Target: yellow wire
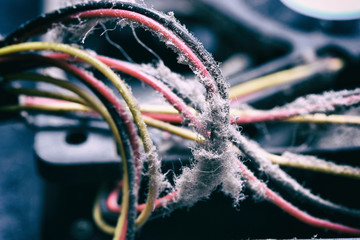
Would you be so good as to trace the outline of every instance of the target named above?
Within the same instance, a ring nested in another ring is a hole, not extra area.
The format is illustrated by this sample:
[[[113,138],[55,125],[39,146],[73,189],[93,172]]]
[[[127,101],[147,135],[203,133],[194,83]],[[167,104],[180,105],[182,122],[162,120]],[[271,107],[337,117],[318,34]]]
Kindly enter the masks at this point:
[[[359,116],[347,115],[337,115],[335,114],[329,115],[318,113],[314,114],[301,115],[292,117],[279,120],[280,121],[291,122],[306,123],[310,123],[325,124],[329,123],[334,124],[350,124],[359,125],[360,123],[360,118]],[[237,117],[246,116],[251,116],[265,112],[266,111],[258,110],[243,110],[231,109],[230,112],[231,116],[235,118]]]
[[[172,133],[183,138],[195,141],[199,143],[205,143],[205,139],[202,135],[198,134],[195,133],[190,130],[178,127],[162,121],[156,120],[146,116],[143,116],[144,120],[145,121],[147,125]]]
[[[123,192],[122,203],[123,209],[128,209],[129,203],[129,187],[126,157],[121,138],[116,126],[116,125],[111,116],[103,104],[91,95],[85,91],[71,83],[63,80],[55,79],[54,78],[37,74],[26,73],[22,74],[16,74],[8,75],[3,77],[6,81],[21,79],[23,80],[38,81],[44,82],[56,85],[71,91],[75,93],[80,97],[84,99],[89,105],[93,109],[101,114],[107,123],[108,123],[111,130],[117,143],[121,155],[123,166]],[[119,239],[122,230],[125,222],[125,217],[126,213],[123,212],[120,216],[116,229],[115,233],[116,239]],[[36,106],[32,106],[33,110]],[[44,111],[44,108],[40,109]]]
[[[23,43],[7,46],[0,49],[0,55],[3,55],[33,50],[51,50],[69,54],[78,58],[89,64],[100,71],[102,73],[111,81],[123,97],[129,108],[133,116],[134,121],[138,128],[143,142],[145,152],[148,153],[149,179],[149,186],[148,195],[145,208],[138,217],[135,223],[137,227],[143,225],[150,216],[157,196],[157,189],[154,189],[155,182],[154,177],[157,173],[156,164],[157,159],[155,157],[152,153],[153,149],[153,144],[140,111],[130,92],[123,81],[106,65],[85,51],[76,48],[68,45],[58,43],[36,42],[31,42],[27,43]],[[119,237],[120,225],[123,226],[125,219],[125,215],[121,214],[118,223],[119,227],[117,226],[114,238]]]
[[[10,105],[0,106],[0,111],[10,112],[25,111],[38,111],[45,112],[74,111],[79,111],[84,112],[93,111],[93,110],[83,105],[72,103],[74,104],[70,104],[66,103],[68,104],[61,104],[63,105],[58,104],[54,105],[45,105],[47,106],[41,105],[26,105],[22,106],[16,105]]]
[[[302,123],[300,122],[320,123],[324,124],[328,123],[345,124],[350,124],[359,125],[360,123],[360,118],[359,116],[345,115],[336,115],[334,114],[330,115],[322,114],[318,113],[318,114],[307,115],[299,116],[283,119],[282,121],[291,122],[295,122]]]
[[[300,168],[315,171],[327,173],[335,175],[339,175],[347,177],[355,178],[360,179],[360,170],[359,168],[355,168],[345,165],[341,165],[333,164],[333,168],[329,166],[311,164],[310,162],[303,162],[295,161],[291,159],[285,157],[272,154],[268,153],[268,157],[273,163],[285,166]]]
[[[110,235],[113,235],[115,231],[115,227],[105,222],[102,216],[100,206],[100,194],[97,195],[95,203],[93,207],[93,213],[92,213],[94,221],[98,228],[99,228],[104,232]]]
[[[326,70],[334,72],[338,71],[342,68],[344,64],[342,60],[335,58],[325,58],[309,64],[300,66],[270,74],[262,77],[257,78],[241,84],[237,85],[233,87],[229,90],[229,98],[232,99],[240,97],[263,89],[282,84],[295,81],[310,76],[315,73],[319,72],[319,70]]]

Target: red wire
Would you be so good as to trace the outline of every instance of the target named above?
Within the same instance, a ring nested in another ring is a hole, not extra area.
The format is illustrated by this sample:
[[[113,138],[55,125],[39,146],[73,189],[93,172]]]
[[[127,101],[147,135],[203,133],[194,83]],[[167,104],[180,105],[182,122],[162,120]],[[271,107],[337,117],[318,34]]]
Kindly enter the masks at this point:
[[[121,207],[118,203],[118,198],[121,191],[121,188],[117,187],[119,188],[116,188],[108,195],[106,203],[109,210],[110,211],[115,213],[119,213],[121,211]]]
[[[107,207],[109,211],[116,213],[120,213],[121,211],[121,207],[118,202],[119,195],[121,191],[121,188],[117,187],[108,195],[106,202]],[[157,209],[166,205],[167,204],[171,203],[175,200],[177,195],[177,191],[175,191],[161,198],[156,199],[155,203],[154,204],[154,209]],[[143,211],[146,205],[147,204],[139,204],[137,207],[137,211],[139,212]]]
[[[231,119],[231,123],[236,124],[244,124],[260,122],[281,120],[283,119],[301,115],[304,113],[310,114],[319,111],[323,106],[318,105],[314,104],[306,107],[295,109],[267,110],[255,113],[251,115],[232,117]],[[142,113],[145,115],[158,120],[174,123],[182,123],[183,119],[180,114],[157,113]],[[360,95],[355,95],[347,97],[337,100],[342,102],[342,105],[351,105],[360,101]],[[326,103],[328,107],[333,107],[337,105],[336,101]]]
[[[171,104],[188,119],[199,126],[199,122],[196,120],[196,116],[192,113],[180,98],[158,80],[147,74],[142,72],[131,64],[122,61],[109,58],[108,57],[98,56],[98,59],[114,69],[124,72],[142,81],[161,93],[169,102]],[[303,108],[265,111],[251,116],[242,116],[235,118],[231,118],[232,123],[240,124],[270,121],[279,120],[299,115],[305,112],[311,113],[317,111],[321,106],[314,104]],[[176,117],[174,114],[159,114],[147,113],[147,115],[156,119],[176,123],[181,123],[183,119],[179,116]],[[360,101],[360,95],[353,95],[355,96],[346,97],[342,99],[344,105],[348,105]],[[334,106],[334,102],[328,102],[328,106]]]

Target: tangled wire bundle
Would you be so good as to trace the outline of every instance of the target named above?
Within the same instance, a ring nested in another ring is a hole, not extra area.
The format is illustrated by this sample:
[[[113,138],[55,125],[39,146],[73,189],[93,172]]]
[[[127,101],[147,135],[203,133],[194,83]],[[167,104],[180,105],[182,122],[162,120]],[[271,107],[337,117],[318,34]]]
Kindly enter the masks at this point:
[[[210,194],[220,186],[222,191],[234,200],[235,205],[245,198],[243,191],[245,185],[262,198],[268,200],[299,220],[314,226],[352,235],[360,235],[359,229],[313,216],[297,208],[268,187],[261,178],[264,174],[292,193],[301,196],[305,200],[326,210],[359,220],[360,212],[331,202],[311,193],[279,167],[278,164],[294,166],[345,175],[356,178],[360,178],[360,168],[337,164],[307,156],[301,156],[289,153],[279,156],[267,152],[255,142],[242,135],[236,123],[247,123],[277,120],[288,120],[292,118],[309,119],[316,113],[327,113],[340,106],[350,106],[360,103],[360,89],[327,92],[320,95],[307,96],[285,106],[263,111],[251,109],[241,115],[232,114],[227,84],[222,75],[219,66],[196,38],[171,15],[162,13],[140,4],[114,1],[92,1],[70,6],[39,17],[24,24],[1,41],[0,57],[1,83],[6,91],[28,97],[18,105],[0,106],[0,111],[40,111],[50,113],[66,111],[92,115],[96,112],[107,122],[117,144],[117,148],[122,160],[122,195],[121,206],[117,205],[116,200],[119,192],[118,188],[109,198],[109,211],[121,212],[116,227],[111,226],[103,221],[97,199],[94,208],[94,220],[103,231],[114,235],[114,239],[132,239],[137,229],[145,223],[155,208],[167,207],[171,210],[181,207],[194,205],[199,200],[209,198]],[[195,74],[197,82],[187,79],[169,70],[162,61],[152,65],[143,65],[110,58],[82,49],[78,42],[69,42],[69,39],[78,39],[83,42],[95,26],[109,21],[117,21],[121,27],[130,26],[144,28],[152,32],[162,42],[177,53],[179,62],[187,64]],[[161,162],[147,129],[149,125],[194,141],[192,152],[193,156],[190,166],[181,168],[183,173],[173,179],[174,184],[170,184],[165,175],[161,173]],[[160,111],[147,112],[138,105],[128,86],[114,71],[121,72],[138,79],[158,91],[173,108],[166,107]],[[73,82],[24,71],[49,67],[56,67],[77,78],[86,88],[80,87]],[[14,88],[9,82],[20,81],[43,82],[66,89],[72,93],[61,93],[40,89]],[[44,42],[24,42],[37,35],[50,31],[57,31],[61,41],[66,37],[66,43]],[[147,199],[145,204],[138,204],[138,195],[141,178],[145,173],[149,178]],[[122,96],[115,93],[91,72],[103,74]],[[182,122],[183,128],[163,121],[171,119]],[[63,101],[34,101],[40,97]],[[148,167],[146,172],[142,167],[145,163]],[[256,169],[256,175],[249,169]],[[158,198],[161,193],[165,197]]]

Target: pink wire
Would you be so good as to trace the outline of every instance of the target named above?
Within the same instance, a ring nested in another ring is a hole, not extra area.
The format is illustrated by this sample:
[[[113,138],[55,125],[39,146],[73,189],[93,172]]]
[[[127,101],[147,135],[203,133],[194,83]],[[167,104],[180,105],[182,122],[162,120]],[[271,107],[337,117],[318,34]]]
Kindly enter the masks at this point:
[[[68,101],[64,100],[48,98],[49,97],[40,97],[26,96],[24,103],[24,105],[28,106],[37,105],[57,105],[63,103],[68,103]]]

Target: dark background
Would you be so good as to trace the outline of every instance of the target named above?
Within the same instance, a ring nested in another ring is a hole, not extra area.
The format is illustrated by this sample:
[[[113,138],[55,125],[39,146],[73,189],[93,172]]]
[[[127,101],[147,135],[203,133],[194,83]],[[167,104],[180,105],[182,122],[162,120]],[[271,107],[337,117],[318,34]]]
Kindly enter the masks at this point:
[[[7,122],[0,120],[0,131],[1,135],[0,140],[0,239],[39,239],[41,225],[39,224],[42,216],[42,188],[43,184],[37,173],[33,156],[33,131],[25,126],[23,122],[17,121]],[[28,1],[20,0],[12,0],[10,1],[1,1],[0,6],[0,34],[3,35],[10,33],[16,27],[40,13],[41,6],[41,2],[32,0]]]

